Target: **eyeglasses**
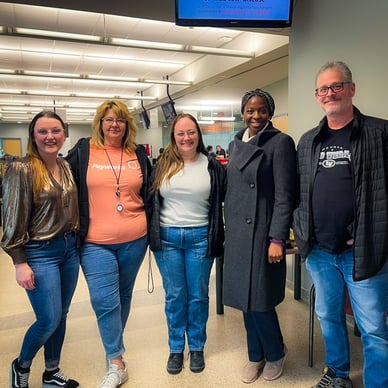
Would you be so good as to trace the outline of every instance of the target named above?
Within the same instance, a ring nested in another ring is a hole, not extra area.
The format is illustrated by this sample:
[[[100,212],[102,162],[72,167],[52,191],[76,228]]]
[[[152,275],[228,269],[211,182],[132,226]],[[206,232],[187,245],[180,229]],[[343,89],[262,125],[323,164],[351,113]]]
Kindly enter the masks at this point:
[[[326,96],[329,90],[329,89],[334,93],[336,93],[341,91],[344,89],[344,85],[346,84],[350,84],[353,82],[348,82],[341,82],[335,83],[329,86],[325,86],[315,89],[315,92],[317,96]]]
[[[112,118],[104,118],[100,120],[104,122],[105,122],[110,125],[111,125],[115,122],[119,125],[124,125],[127,121],[127,120],[120,118],[116,119]]]
[[[178,132],[174,135],[177,137],[182,138],[186,135],[189,137],[192,137],[196,135],[197,133],[197,131],[195,130],[189,130],[191,131],[183,132]]]
[[[51,135],[55,136],[59,135],[63,133],[63,130],[59,128],[56,128],[51,130],[43,129],[37,129],[36,132],[39,135],[43,136],[47,136],[49,134],[53,134]]]

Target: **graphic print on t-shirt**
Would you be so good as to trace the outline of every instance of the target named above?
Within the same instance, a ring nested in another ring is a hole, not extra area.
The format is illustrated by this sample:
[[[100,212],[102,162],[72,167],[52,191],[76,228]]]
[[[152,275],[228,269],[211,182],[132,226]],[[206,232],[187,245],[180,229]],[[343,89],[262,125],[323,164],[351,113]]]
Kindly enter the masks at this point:
[[[325,168],[330,168],[341,165],[348,165],[351,159],[350,149],[343,149],[343,146],[339,145],[329,145],[329,146],[322,148],[320,155],[319,161],[319,165]]]

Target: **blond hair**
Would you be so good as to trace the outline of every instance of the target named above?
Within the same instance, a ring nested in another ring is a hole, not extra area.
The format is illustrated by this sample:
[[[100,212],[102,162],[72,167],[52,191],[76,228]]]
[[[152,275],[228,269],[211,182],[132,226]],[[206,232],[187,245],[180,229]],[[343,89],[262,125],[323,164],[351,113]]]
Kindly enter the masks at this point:
[[[95,116],[93,122],[93,127],[92,140],[95,145],[100,148],[104,148],[104,134],[102,128],[102,120],[109,109],[111,109],[117,116],[119,118],[126,120],[126,127],[124,135],[122,141],[122,145],[124,150],[130,153],[135,152],[137,144],[136,143],[136,139],[138,131],[135,121],[133,117],[130,113],[126,104],[125,104],[119,100],[105,100],[101,105],[97,107]]]

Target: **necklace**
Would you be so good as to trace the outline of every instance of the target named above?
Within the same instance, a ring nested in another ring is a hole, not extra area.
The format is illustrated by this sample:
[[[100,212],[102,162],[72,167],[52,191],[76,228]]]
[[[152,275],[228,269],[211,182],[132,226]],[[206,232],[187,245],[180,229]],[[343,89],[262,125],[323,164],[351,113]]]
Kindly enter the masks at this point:
[[[116,189],[115,194],[117,198],[118,202],[116,209],[118,212],[122,212],[124,208],[120,201],[120,197],[121,193],[120,188],[120,180],[122,168],[123,150],[123,148],[121,148],[121,152],[120,163],[119,173],[117,175],[114,168],[109,155],[106,149],[104,148],[107,157],[116,180]]]
[[[69,205],[69,199],[68,194],[69,193],[65,192],[63,172],[59,164],[56,164],[54,168],[49,170],[51,174],[54,181],[60,188],[60,190],[64,207],[68,207]]]
[[[59,167],[57,159],[55,162],[55,165],[52,167],[51,168],[47,166],[47,163],[46,166],[48,170],[49,170],[53,177],[55,177],[57,171],[60,172],[60,168]]]

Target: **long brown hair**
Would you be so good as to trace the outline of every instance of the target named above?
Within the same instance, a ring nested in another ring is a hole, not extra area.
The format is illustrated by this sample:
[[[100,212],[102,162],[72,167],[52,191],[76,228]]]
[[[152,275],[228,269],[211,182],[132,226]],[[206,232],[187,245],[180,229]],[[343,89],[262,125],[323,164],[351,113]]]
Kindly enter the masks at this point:
[[[135,152],[136,146],[136,139],[138,131],[135,121],[133,117],[130,113],[126,104],[119,100],[105,100],[101,105],[97,107],[96,112],[93,122],[93,129],[92,140],[95,145],[100,148],[104,148],[104,134],[102,128],[102,118],[106,115],[107,110],[111,109],[118,117],[126,120],[126,127],[124,135],[122,141],[122,145],[124,150],[130,153]]]
[[[30,158],[32,167],[33,181],[33,188],[34,196],[38,196],[43,189],[50,181],[49,175],[49,171],[39,153],[34,137],[34,131],[37,120],[43,117],[51,118],[55,119],[59,121],[63,130],[65,131],[65,124],[61,117],[56,113],[52,111],[41,111],[33,118],[29,125],[29,135],[27,147],[27,154]]]
[[[169,180],[184,167],[184,162],[178,149],[174,135],[174,130],[178,121],[183,118],[189,118],[194,124],[198,133],[199,139],[198,141],[197,152],[207,155],[206,147],[205,147],[200,127],[195,117],[188,113],[180,113],[175,118],[170,127],[170,135],[169,144],[167,145],[156,166],[155,176],[151,191],[155,191],[159,189],[165,178]]]

